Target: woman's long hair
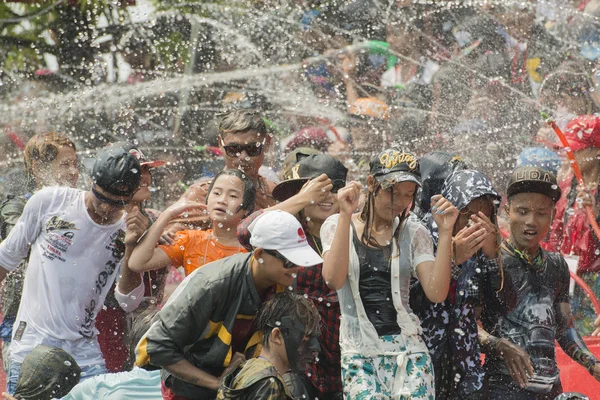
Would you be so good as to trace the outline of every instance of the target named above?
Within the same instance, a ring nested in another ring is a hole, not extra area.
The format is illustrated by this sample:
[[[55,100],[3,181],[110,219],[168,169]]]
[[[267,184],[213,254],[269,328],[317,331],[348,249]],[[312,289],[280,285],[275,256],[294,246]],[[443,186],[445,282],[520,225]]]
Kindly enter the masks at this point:
[[[381,248],[385,247],[372,238],[371,232],[375,215],[375,204],[374,206],[375,198],[381,189],[383,190],[380,183],[376,183],[373,191],[369,191],[365,206],[359,217],[364,224],[364,228],[361,238],[361,242],[369,246],[377,248]],[[415,208],[417,197],[417,191],[416,189],[410,206],[406,208],[399,217],[400,219],[397,227],[393,234],[393,238],[396,242],[399,255],[400,249],[400,231],[404,222]],[[391,203],[393,204],[394,199],[393,186],[391,187]],[[371,178],[376,182],[374,177]]]

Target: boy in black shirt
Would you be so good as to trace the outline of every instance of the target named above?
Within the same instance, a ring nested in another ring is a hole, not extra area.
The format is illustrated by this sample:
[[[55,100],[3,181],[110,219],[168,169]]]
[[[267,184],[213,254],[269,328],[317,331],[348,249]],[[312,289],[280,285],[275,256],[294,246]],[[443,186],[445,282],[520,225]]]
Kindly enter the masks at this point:
[[[482,326],[479,331],[480,341],[486,355],[487,388],[491,399],[554,399],[562,390],[555,354],[555,339],[570,357],[585,367],[596,379],[600,381],[600,365],[573,326],[568,289],[570,276],[567,264],[560,254],[545,252],[539,244],[547,234],[551,225],[556,202],[560,197],[561,191],[553,174],[538,167],[519,167],[513,171],[507,190],[508,198],[506,210],[510,226],[510,238],[502,244],[502,263],[503,273],[489,281],[484,289],[483,313],[481,318]]]

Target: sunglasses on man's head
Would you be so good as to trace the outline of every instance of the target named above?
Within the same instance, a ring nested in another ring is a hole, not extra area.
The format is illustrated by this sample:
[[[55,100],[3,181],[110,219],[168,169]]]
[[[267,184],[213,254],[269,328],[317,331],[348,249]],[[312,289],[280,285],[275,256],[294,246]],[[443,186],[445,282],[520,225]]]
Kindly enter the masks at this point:
[[[270,255],[283,261],[284,263],[283,267],[286,269],[295,268],[297,264],[295,264],[290,261],[280,253],[278,251],[274,250],[268,250],[264,249],[265,252]]]
[[[130,199],[124,200],[117,200],[107,197],[101,193],[93,186],[92,188],[92,192],[94,196],[98,200],[103,203],[116,207],[125,207],[129,203]]]
[[[228,156],[233,157],[239,157],[243,151],[246,151],[247,155],[251,157],[257,156],[261,153],[266,142],[266,135],[262,142],[257,142],[253,144],[237,144],[225,145],[223,139],[219,137],[222,146]]]

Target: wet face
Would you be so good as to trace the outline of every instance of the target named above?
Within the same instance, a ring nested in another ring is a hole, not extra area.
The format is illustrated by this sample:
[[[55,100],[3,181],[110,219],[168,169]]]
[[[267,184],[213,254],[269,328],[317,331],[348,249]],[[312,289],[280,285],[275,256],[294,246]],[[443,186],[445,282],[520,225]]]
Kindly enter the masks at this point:
[[[114,196],[95,184],[93,188],[98,194],[91,193],[88,210],[91,214],[93,219],[104,221],[110,221],[120,217],[127,204],[131,201],[131,197],[127,196]]]
[[[263,262],[261,264],[262,274],[270,283],[270,285],[278,284],[287,287],[292,286],[297,273],[301,267],[296,266],[292,268],[284,268],[285,261],[276,256],[272,255],[261,249],[260,254],[254,254],[258,259],[262,258]]]
[[[78,181],[79,175],[77,164],[77,156],[75,150],[69,146],[63,146],[58,149],[57,156],[54,161],[52,161],[48,167],[38,166],[39,171],[33,172],[37,175],[42,177],[41,182],[47,182],[51,185],[74,187],[76,187]]]
[[[403,182],[397,183],[387,190],[380,189],[375,196],[375,211],[380,219],[392,221],[396,217],[400,215],[411,205],[417,186],[414,182],[406,181],[408,182]],[[369,176],[369,180],[373,179]]]
[[[484,213],[486,217],[491,218],[493,207],[493,203],[491,199],[487,196],[483,196],[475,199],[471,201],[468,205],[459,212],[459,216],[455,225],[455,230],[454,234],[458,233],[461,230],[471,223],[471,217],[478,214],[480,212]]]
[[[138,203],[149,199],[151,195],[150,188],[152,184],[152,175],[148,166],[141,166],[141,177],[139,187],[135,193],[132,201]]]
[[[265,148],[268,143],[265,136],[253,131],[248,132],[223,134],[219,140],[219,144],[224,157],[227,169],[239,169],[252,177],[257,177],[259,168],[262,166],[265,154]]]
[[[319,222],[323,222],[330,216],[339,212],[339,205],[337,196],[338,195],[332,192],[329,192],[326,198],[318,204],[310,205],[304,208],[303,212],[305,218],[310,218],[310,221]]]
[[[520,193],[510,197],[507,207],[507,215],[510,228],[510,240],[516,248],[522,251],[526,251],[532,254],[536,253],[540,243],[549,231],[552,222],[555,205],[551,198],[545,195],[537,193]]]
[[[230,175],[222,175],[217,178],[212,189],[207,198],[207,207],[210,219],[213,221],[213,224],[221,224],[230,226],[235,225],[245,216],[247,210],[239,210],[243,202],[244,183],[240,178]]]

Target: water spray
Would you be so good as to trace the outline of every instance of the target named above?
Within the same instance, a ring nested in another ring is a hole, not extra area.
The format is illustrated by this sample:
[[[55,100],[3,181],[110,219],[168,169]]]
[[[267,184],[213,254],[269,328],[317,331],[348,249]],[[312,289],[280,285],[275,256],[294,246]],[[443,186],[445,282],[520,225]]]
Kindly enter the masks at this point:
[[[545,112],[541,112],[541,115],[545,122],[549,124],[556,134],[564,147],[572,169],[579,184],[582,188],[586,188],[582,173],[569,144],[567,139],[562,131],[558,126],[555,121],[550,118]],[[585,208],[589,223],[593,229],[596,236],[600,241],[600,228],[593,213],[592,207],[586,206]]]

